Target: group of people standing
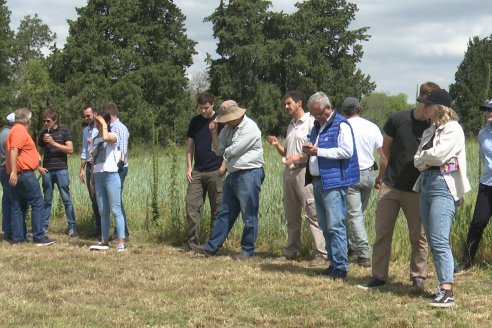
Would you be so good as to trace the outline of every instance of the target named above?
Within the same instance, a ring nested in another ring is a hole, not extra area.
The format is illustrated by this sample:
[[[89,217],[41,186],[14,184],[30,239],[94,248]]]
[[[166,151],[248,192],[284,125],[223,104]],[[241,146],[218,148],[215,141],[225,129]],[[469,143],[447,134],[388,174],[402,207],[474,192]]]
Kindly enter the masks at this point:
[[[492,156],[484,140],[490,124],[479,135],[485,169],[482,175],[476,210],[461,263],[455,269],[449,241],[452,223],[457,207],[470,187],[466,173],[465,137],[457,115],[451,108],[451,98],[448,92],[431,81],[421,85],[416,108],[393,113],[383,127],[383,135],[377,125],[361,117],[362,109],[357,98],[346,97],[339,114],[333,107],[327,95],[322,92],[314,93],[307,102],[307,112],[303,107],[304,95],[296,91],[287,92],[283,98],[284,107],[292,118],[282,143],[274,136],[268,136],[267,140],[280,155],[285,166],[283,176],[283,199],[288,235],[284,253],[277,261],[295,260],[299,255],[302,218],[304,212],[312,238],[314,257],[310,265],[329,265],[321,274],[335,280],[347,278],[349,259],[361,267],[372,267],[372,277],[358,287],[367,290],[384,286],[388,279],[392,239],[396,220],[401,208],[406,217],[411,245],[410,276],[413,289],[423,292],[427,275],[427,252],[430,245],[439,284],[429,304],[435,307],[446,307],[454,305],[453,284],[453,272],[467,270],[470,266],[483,230],[492,213],[488,188],[492,174]],[[241,212],[244,224],[240,253],[232,257],[243,261],[254,255],[258,224],[258,207],[261,184],[264,177],[260,129],[245,115],[246,111],[231,100],[223,101],[217,114],[214,110],[214,96],[208,93],[198,95],[198,105],[202,112],[191,121],[188,132],[187,163],[188,190],[186,200],[188,223],[188,240],[183,247],[208,256],[216,255]],[[376,236],[371,254],[364,219],[364,215],[373,188],[379,189],[377,200],[375,227]],[[211,205],[211,235],[205,243],[200,243],[199,226],[201,209],[208,192]],[[481,107],[492,124],[492,102]],[[378,152],[379,166],[373,156]],[[229,173],[224,180],[224,166]]]
[[[78,235],[75,213],[71,198],[67,154],[73,154],[73,139],[70,130],[58,123],[58,114],[51,109],[45,110],[42,117],[44,128],[37,138],[37,146],[28,131],[31,124],[32,113],[27,108],[21,108],[7,116],[8,126],[0,132],[0,173],[3,190],[2,203],[2,228],[4,232],[3,238],[15,245],[26,242],[28,238],[26,224],[27,205],[31,205],[32,239],[37,246],[46,246],[54,244],[55,240],[46,237],[49,227],[54,188],[56,183],[63,202],[68,226],[68,237],[74,237]],[[87,182],[96,221],[96,235],[101,238],[101,242],[90,247],[97,250],[109,249],[109,214],[110,208],[115,218],[118,242],[117,250],[126,250],[125,242],[129,236],[121,196],[124,180],[128,170],[127,154],[129,133],[127,128],[119,121],[117,105],[108,102],[103,108],[103,114],[97,115],[89,105],[82,111],[87,125],[83,131],[80,178],[82,182]],[[42,179],[42,191],[35,174],[36,169],[40,174]]]

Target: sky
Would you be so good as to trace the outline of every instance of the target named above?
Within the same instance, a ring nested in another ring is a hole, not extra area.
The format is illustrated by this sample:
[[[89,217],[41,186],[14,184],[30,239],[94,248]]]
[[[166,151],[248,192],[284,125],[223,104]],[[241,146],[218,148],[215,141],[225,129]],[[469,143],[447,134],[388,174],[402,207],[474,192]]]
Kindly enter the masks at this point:
[[[367,41],[362,43],[364,55],[358,67],[376,83],[376,91],[394,95],[404,92],[408,97],[408,103],[414,102],[417,86],[426,81],[434,81],[447,90],[454,81],[454,76],[467,48],[470,38],[474,36],[486,37],[492,35],[492,2],[485,0],[360,0],[355,2],[359,9],[350,28],[369,27],[368,33],[372,37]],[[62,47],[69,32],[67,19],[77,19],[75,8],[85,6],[87,0],[7,0],[7,5],[11,13],[11,26],[15,30],[23,16],[37,14],[57,35],[57,46]],[[208,52],[214,57],[216,47],[211,24],[203,22],[204,17],[209,16],[219,4],[220,0],[175,0],[174,2],[187,18],[185,23],[188,37],[198,42],[193,66],[188,69],[188,74],[192,76],[206,70],[205,58]],[[272,11],[294,12],[296,0],[272,0]]]

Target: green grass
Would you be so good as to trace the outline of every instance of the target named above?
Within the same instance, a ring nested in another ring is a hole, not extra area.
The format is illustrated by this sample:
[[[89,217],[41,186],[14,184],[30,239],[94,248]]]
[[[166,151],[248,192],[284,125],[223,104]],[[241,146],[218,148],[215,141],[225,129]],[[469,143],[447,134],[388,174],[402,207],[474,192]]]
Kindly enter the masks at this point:
[[[38,249],[32,245],[13,246],[0,242],[0,279],[4,282],[0,291],[0,327],[230,327],[276,326],[286,327],[489,327],[491,320],[492,269],[485,262],[491,262],[492,232],[487,229],[477,257],[478,265],[468,274],[456,277],[457,307],[449,310],[435,310],[427,308],[425,295],[412,295],[409,291],[408,272],[409,242],[404,217],[398,220],[395,232],[390,273],[391,283],[380,291],[367,293],[355,287],[370,275],[370,270],[351,266],[347,283],[333,282],[315,275],[320,269],[310,268],[307,263],[311,256],[309,232],[304,222],[302,256],[299,262],[279,263],[274,260],[281,252],[287,236],[281,198],[283,165],[274,149],[265,143],[266,176],[260,197],[260,221],[257,258],[247,262],[234,262],[228,255],[238,250],[242,224],[238,221],[218,257],[207,259],[188,253],[182,253],[175,247],[184,241],[184,198],[186,190],[184,150],[170,148],[159,150],[159,183],[153,186],[151,153],[146,147],[131,149],[129,174],[125,183],[124,200],[131,233],[129,252],[122,254],[112,251],[105,253],[90,252],[88,246],[95,241],[89,235],[93,228],[91,209],[86,187],[78,181],[79,158],[70,156],[71,190],[81,237],[69,240],[64,233],[66,228],[63,206],[56,192],[50,234],[58,243],[52,247]],[[468,141],[468,173],[473,189],[467,196],[455,219],[451,239],[455,256],[460,253],[473,212],[478,182],[478,154],[476,141]],[[374,238],[375,191],[367,213],[366,221],[371,244]],[[152,223],[152,192],[156,192],[159,208],[159,225]],[[202,237],[204,241],[208,233],[209,208],[205,205]],[[431,266],[428,288],[429,294],[437,283]]]

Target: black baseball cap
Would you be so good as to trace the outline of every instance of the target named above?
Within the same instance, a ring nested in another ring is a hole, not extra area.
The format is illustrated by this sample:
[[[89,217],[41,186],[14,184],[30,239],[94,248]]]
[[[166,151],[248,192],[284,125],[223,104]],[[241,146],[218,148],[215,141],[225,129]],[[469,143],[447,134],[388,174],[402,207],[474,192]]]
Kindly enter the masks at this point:
[[[487,111],[492,110],[492,98],[488,100],[485,104],[480,106],[479,109],[485,111]]]
[[[427,104],[442,105],[447,107],[451,107],[451,97],[448,92],[444,89],[433,89],[427,97],[423,98],[423,97],[418,99],[418,102],[425,104]]]

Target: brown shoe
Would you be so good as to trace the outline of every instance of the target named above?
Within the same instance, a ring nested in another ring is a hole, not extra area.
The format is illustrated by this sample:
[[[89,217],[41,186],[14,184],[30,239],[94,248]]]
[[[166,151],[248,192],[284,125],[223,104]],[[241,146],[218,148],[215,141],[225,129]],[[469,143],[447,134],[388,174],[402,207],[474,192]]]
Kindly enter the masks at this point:
[[[206,256],[207,257],[216,255],[214,253],[207,251],[204,247],[204,245],[200,245],[192,243],[189,244],[189,245],[192,250],[196,253],[202,254]]]
[[[310,266],[325,266],[327,264],[327,260],[326,259],[323,255],[319,254],[316,254],[314,258],[310,263]]]

